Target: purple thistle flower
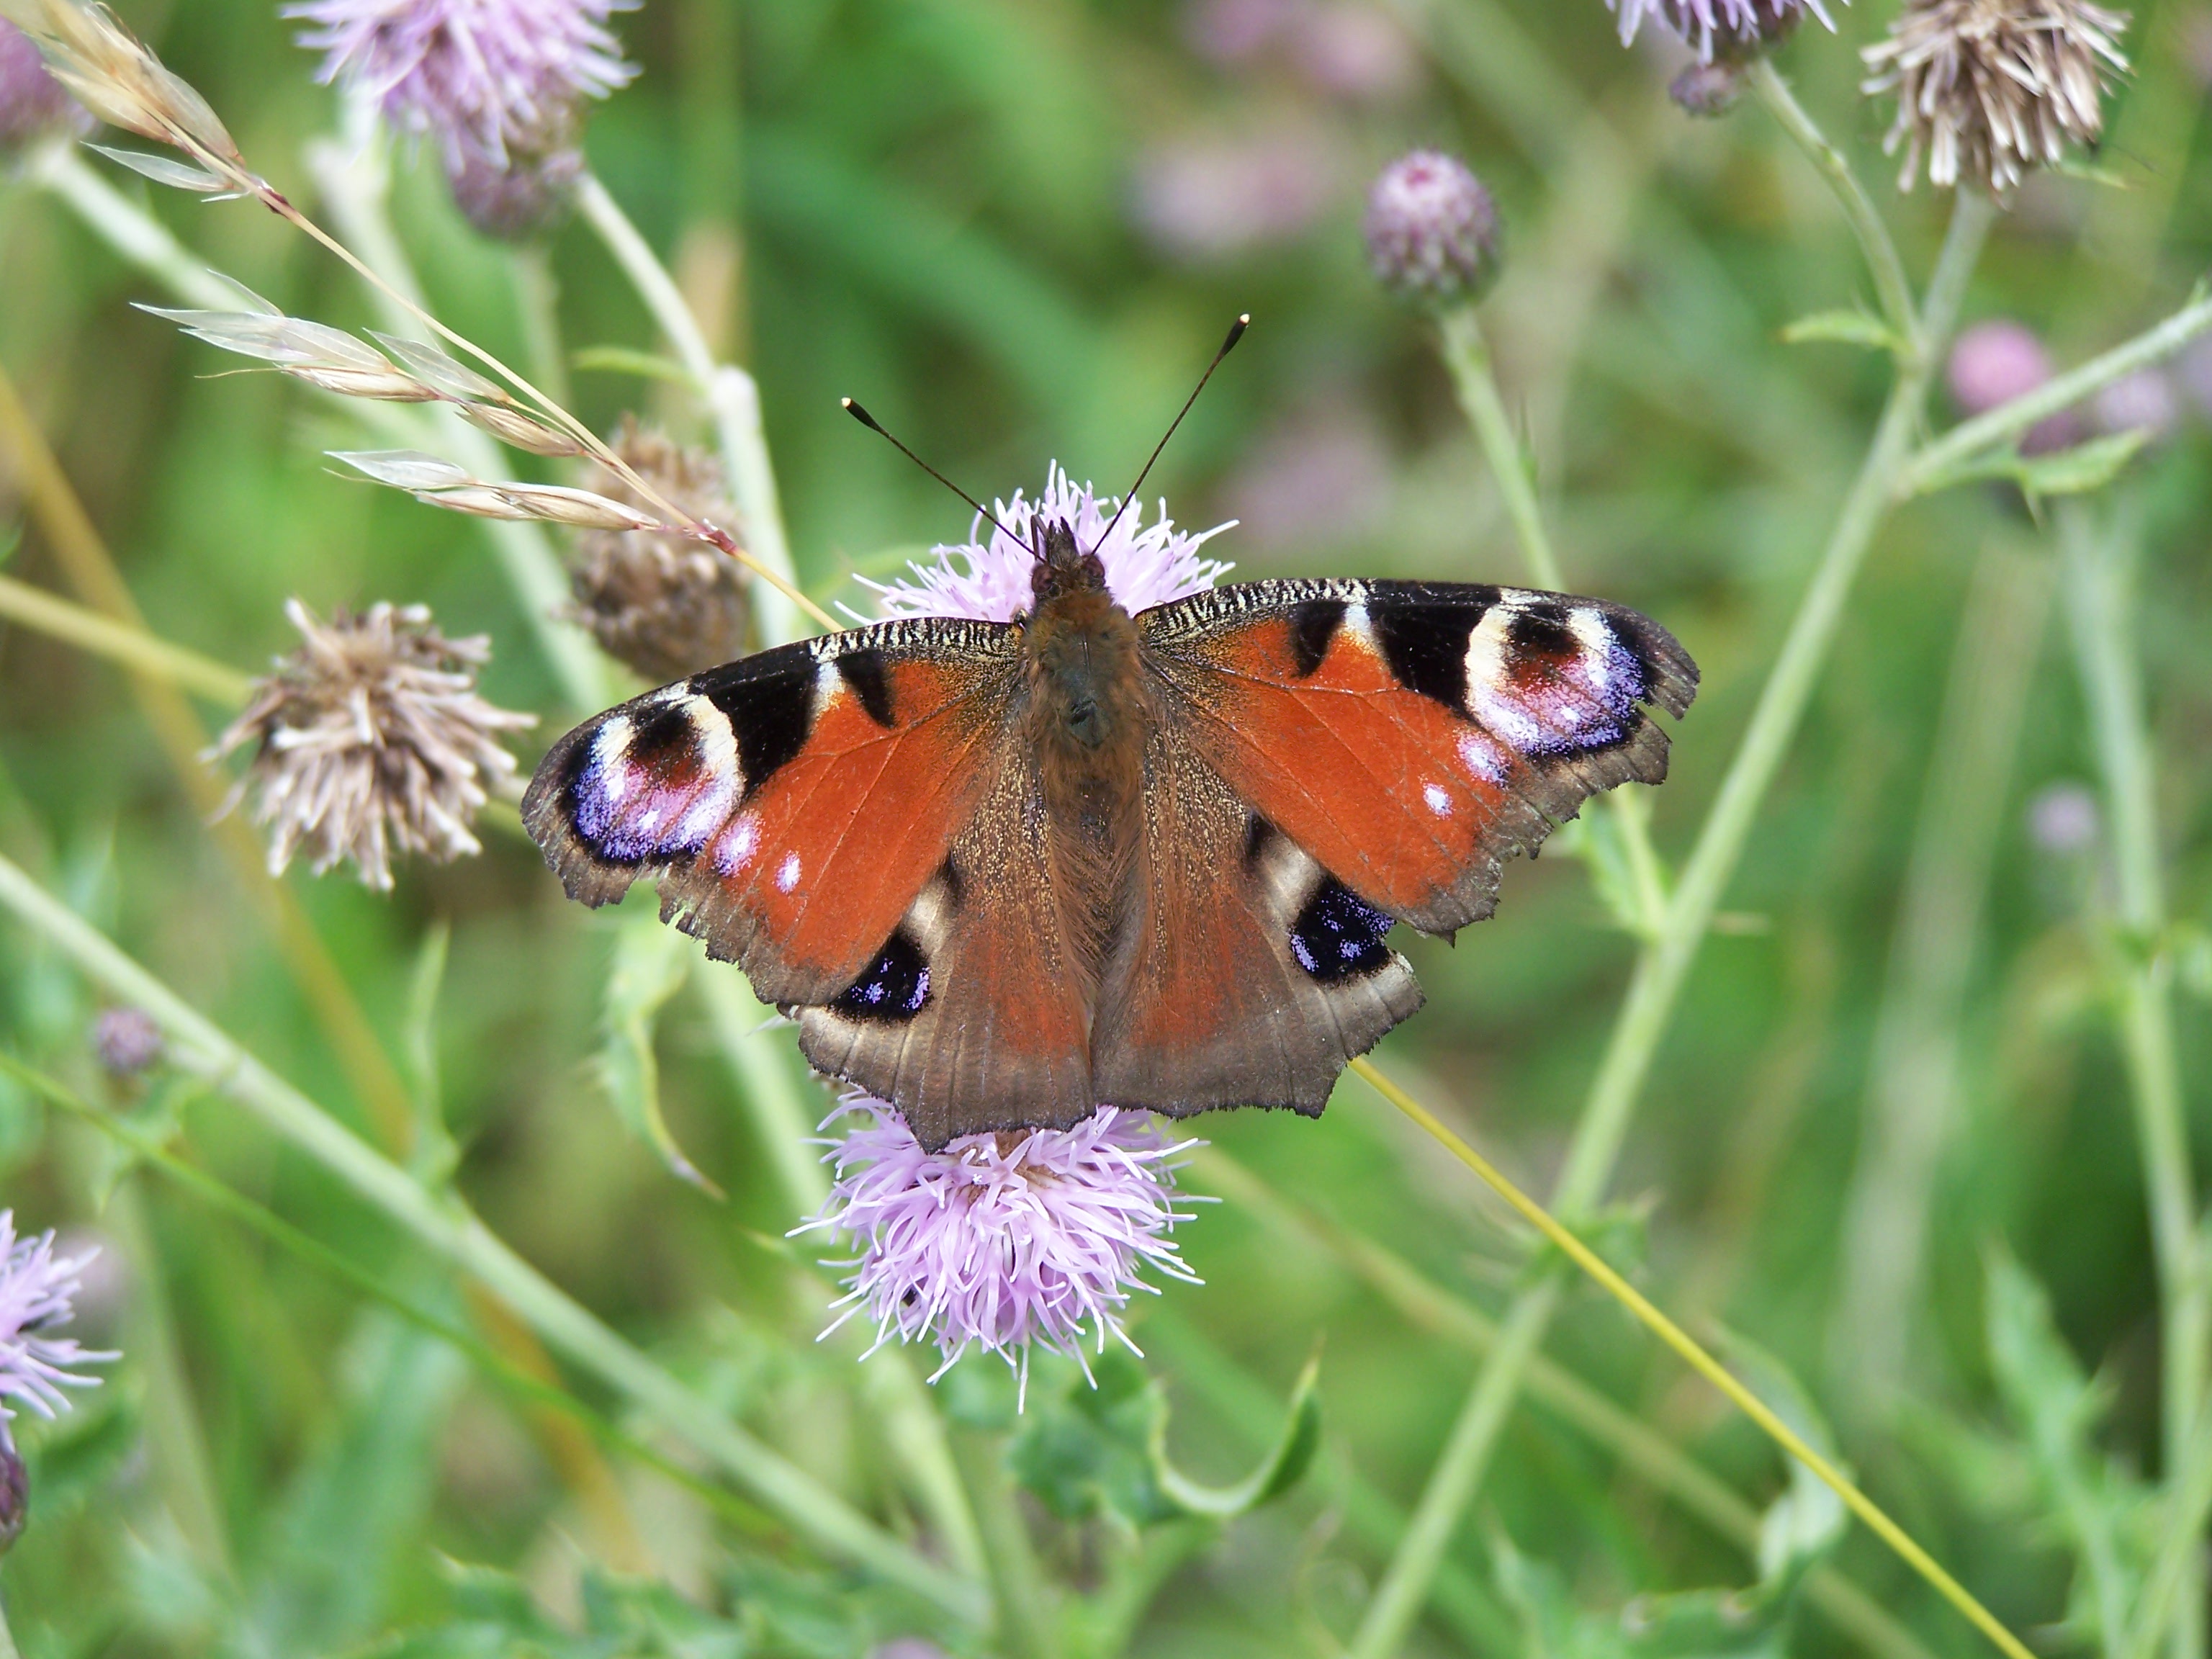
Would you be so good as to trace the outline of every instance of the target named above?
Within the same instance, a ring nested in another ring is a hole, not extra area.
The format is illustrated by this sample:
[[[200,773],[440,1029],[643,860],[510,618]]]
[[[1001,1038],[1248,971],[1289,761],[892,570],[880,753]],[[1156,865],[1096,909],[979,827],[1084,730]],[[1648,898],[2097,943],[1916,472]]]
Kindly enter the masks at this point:
[[[4,1401],[20,1401],[41,1417],[51,1419],[70,1405],[61,1388],[97,1386],[101,1379],[76,1373],[71,1367],[115,1359],[118,1354],[82,1350],[76,1340],[52,1334],[71,1319],[81,1272],[92,1257],[56,1258],[53,1231],[19,1241],[15,1235],[12,1211],[0,1212],[0,1424],[15,1414]]]
[[[1755,50],[1762,41],[1771,42],[1792,31],[1808,11],[1832,33],[1835,26],[1820,0],[1607,0],[1608,7],[1618,14],[1620,39],[1625,46],[1633,42],[1647,16],[1693,44],[1701,59],[1711,62],[1717,39],[1724,52],[1731,46]]]
[[[600,97],[626,83],[635,73],[605,24],[611,11],[628,9],[635,0],[300,0],[283,13],[316,26],[301,35],[300,44],[326,54],[317,78],[325,83],[341,80],[374,100],[395,131],[436,138],[449,173],[460,173],[473,155],[504,169],[511,151],[538,157],[563,148],[573,137],[576,106],[585,97]]]
[[[890,1104],[855,1093],[828,1121],[857,1120],[832,1146],[836,1180],[820,1212],[793,1232],[824,1231],[852,1237],[858,1248],[831,1331],[863,1312],[878,1327],[877,1342],[934,1340],[944,1358],[933,1382],[973,1346],[1001,1355],[1025,1377],[1031,1346],[1073,1356],[1089,1370],[1080,1344],[1089,1335],[1102,1353],[1109,1335],[1136,1351],[1120,1319],[1133,1290],[1157,1291],[1138,1277],[1146,1267],[1185,1283],[1199,1283],[1167,1234],[1190,1213],[1176,1206],[1175,1159],[1196,1142],[1169,1142],[1149,1115],[1106,1107],[1069,1130],[1038,1129],[961,1136],[934,1154],[924,1150]]]
[[[984,540],[933,547],[934,564],[909,564],[918,580],[872,583],[888,617],[941,617],[1010,621],[1033,604],[1030,574],[1036,559],[1026,540],[1036,519],[1067,520],[1080,547],[1098,553],[1112,596],[1132,614],[1210,587],[1230,566],[1200,556],[1198,549],[1231,524],[1197,533],[1177,530],[1160,504],[1160,516],[1149,526],[1142,525],[1142,503],[1133,503],[1101,544],[1119,501],[1097,496],[1090,483],[1078,488],[1055,462],[1042,494],[1032,501],[1018,491],[1011,501],[994,501],[992,513],[1008,536],[994,527]],[[982,537],[986,522],[979,518],[971,527],[971,537]]]
[[[1439,150],[1413,150],[1383,169],[1371,188],[1362,228],[1371,269],[1382,285],[1405,299],[1439,304],[1479,296],[1496,275],[1501,254],[1501,230],[1494,203],[1486,187],[1458,158]]]

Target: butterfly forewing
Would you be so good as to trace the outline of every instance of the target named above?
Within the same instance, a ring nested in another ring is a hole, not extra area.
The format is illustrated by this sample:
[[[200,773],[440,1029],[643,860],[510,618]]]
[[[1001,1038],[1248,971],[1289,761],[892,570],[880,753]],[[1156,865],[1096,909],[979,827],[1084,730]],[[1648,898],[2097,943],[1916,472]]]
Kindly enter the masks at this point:
[[[1006,625],[940,621],[898,621],[773,650],[663,687],[611,710],[567,735],[544,759],[524,799],[524,820],[573,896],[594,906],[617,899],[641,876],[659,877],[664,916],[704,940],[711,955],[739,963],[764,1000],[825,1004],[843,992],[873,965],[988,790],[1020,661]]]

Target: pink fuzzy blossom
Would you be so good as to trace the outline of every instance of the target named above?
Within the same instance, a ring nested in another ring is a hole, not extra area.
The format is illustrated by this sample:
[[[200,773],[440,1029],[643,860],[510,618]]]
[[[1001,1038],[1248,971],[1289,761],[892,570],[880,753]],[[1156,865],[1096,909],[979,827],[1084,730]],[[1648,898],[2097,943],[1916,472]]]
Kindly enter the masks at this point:
[[[1753,46],[1764,37],[1788,33],[1808,11],[1832,33],[1835,26],[1820,0],[1607,0],[1607,5],[1618,14],[1620,39],[1625,46],[1633,41],[1648,16],[1691,43],[1703,60],[1712,58],[1716,40]]]
[[[98,1386],[100,1378],[79,1374],[74,1367],[114,1359],[117,1354],[83,1350],[76,1340],[53,1334],[71,1319],[82,1271],[91,1257],[57,1258],[53,1231],[17,1240],[11,1212],[0,1212],[0,1401],[19,1401],[41,1417],[51,1419],[70,1404],[61,1389]],[[8,1405],[0,1402],[0,1423],[15,1415]],[[6,1430],[0,1426],[0,1444],[7,1442]]]
[[[877,1326],[878,1342],[934,1340],[944,1358],[933,1382],[972,1346],[1000,1355],[1025,1376],[1031,1346],[1073,1356],[1089,1370],[1081,1344],[1089,1338],[1102,1353],[1110,1335],[1136,1351],[1121,1326],[1121,1314],[1146,1267],[1184,1283],[1198,1283],[1168,1233],[1190,1214],[1177,1207],[1173,1169],[1194,1141],[1169,1142],[1150,1115],[1106,1107],[1069,1130],[1038,1129],[960,1136],[935,1153],[924,1150],[892,1106],[858,1093],[848,1097],[830,1121],[851,1121],[825,1161],[835,1163],[836,1182],[820,1212],[795,1232],[822,1231],[850,1237],[856,1245],[832,1332],[862,1314]]]
[[[988,538],[933,548],[934,563],[909,565],[916,580],[873,584],[886,617],[945,617],[1007,622],[1029,610],[1033,601],[1030,574],[1036,561],[1029,544],[1033,522],[1064,520],[1071,525],[1079,546],[1100,556],[1113,597],[1132,614],[1208,588],[1231,567],[1200,556],[1198,550],[1230,524],[1199,533],[1178,530],[1167,517],[1164,501],[1154,523],[1145,526],[1142,503],[1133,503],[1105,535],[1118,501],[1097,496],[1090,483],[1078,488],[1055,462],[1042,495],[1033,501],[1018,491],[1012,500],[994,501],[991,510],[1001,528],[991,528]],[[978,518],[970,536],[981,538],[988,526]]]
[[[635,0],[301,0],[284,13],[313,24],[300,44],[326,54],[317,78],[325,82],[341,80],[376,102],[387,122],[398,131],[435,138],[449,173],[459,172],[472,156],[505,168],[511,151],[534,156],[561,148],[570,139],[579,102],[619,88],[635,75],[606,25],[609,15]]]

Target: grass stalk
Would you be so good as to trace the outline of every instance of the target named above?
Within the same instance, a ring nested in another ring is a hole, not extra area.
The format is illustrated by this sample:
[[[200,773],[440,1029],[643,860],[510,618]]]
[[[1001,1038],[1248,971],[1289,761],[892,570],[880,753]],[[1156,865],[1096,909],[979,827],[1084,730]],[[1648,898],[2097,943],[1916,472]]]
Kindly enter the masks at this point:
[[[544,1343],[691,1444],[740,1491],[830,1555],[869,1571],[965,1621],[980,1624],[988,1614],[982,1587],[915,1553],[771,1449],[602,1322],[521,1258],[453,1195],[433,1194],[272,1072],[11,862],[0,857],[0,903],[111,994],[144,1011],[169,1036],[177,1062],[247,1109],[283,1142],[309,1158],[440,1258],[479,1281],[524,1321]]]
[[[2178,1487],[2205,1395],[2208,1337],[2212,1327],[2172,1008],[2172,963],[2160,945],[2167,920],[2157,823],[2156,781],[2133,617],[2136,528],[2132,514],[2102,524],[2087,503],[2067,503],[2057,526],[2070,603],[2067,609],[2105,800],[2116,907],[2106,961],[2120,1049],[2135,1115],[2160,1297],[2162,1462],[2169,1488]],[[2195,1558],[2185,1565],[2174,1634],[2175,1659],[2188,1659],[2203,1642],[2203,1565]]]
[[[155,680],[201,696],[230,712],[242,706],[251,693],[251,677],[186,648],[172,644],[143,628],[113,619],[10,577],[0,574],[0,617],[123,666],[135,677]]]
[[[1409,1322],[1479,1358],[1492,1352],[1500,1337],[1498,1322],[1478,1306],[1439,1285],[1387,1247],[1285,1197],[1217,1147],[1194,1152],[1191,1164],[1206,1185],[1288,1239],[1328,1252]],[[1688,1454],[1571,1371],[1539,1352],[1529,1359],[1522,1386],[1531,1401],[1607,1450],[1713,1530],[1755,1559],[1762,1522],[1759,1510]],[[1841,1631],[1882,1659],[1934,1659],[1930,1650],[1875,1601],[1831,1565],[1814,1566],[1803,1581],[1806,1598]]]
[[[1885,319],[1897,339],[1917,352],[1928,345],[1920,338],[1911,284],[1888,228],[1845,157],[1803,108],[1768,58],[1756,58],[1744,76],[1757,100],[1820,173],[1837,200],[1866,260]]]
[[[1601,1198],[1644,1085],[1697,955],[1824,665],[1860,567],[1889,506],[1923,406],[1932,362],[1939,356],[1995,210],[1982,197],[1961,191],[1921,317],[1919,348],[1899,367],[1872,441],[1757,702],[1750,722],[1671,897],[1658,934],[1643,946],[1552,1197],[1552,1208],[1571,1215],[1585,1212]],[[1386,1571],[1350,1650],[1352,1659],[1388,1659],[1417,1619],[1429,1579],[1480,1484],[1521,1378],[1556,1308],[1563,1280],[1555,1272],[1519,1293],[1501,1324],[1499,1342],[1480,1370],[1415,1512],[1415,1522]]]
[[[599,236],[670,343],[714,422],[720,455],[742,516],[747,551],[788,582],[796,582],[775,474],[764,437],[757,384],[743,368],[718,362],[679,288],[648,243],[596,176],[586,172],[576,188],[578,216]],[[769,586],[757,586],[754,599],[763,644],[783,643],[804,634],[798,608],[786,593]],[[834,630],[834,621],[818,618]]]
[[[1352,1061],[1352,1068],[1383,1097],[1436,1139],[1652,1333],[1725,1395],[1781,1449],[1805,1467],[1917,1573],[2012,1659],[2034,1659],[2029,1650],[1831,1462],[1809,1445],[1762,1401],[1593,1250],[1414,1099],[1363,1058]],[[1500,1329],[1501,1347],[1514,1331],[1511,1314]]]
[[[1899,471],[1894,488],[1900,501],[1941,486],[1962,464],[2020,437],[2037,422],[2073,405],[2137,370],[2172,356],[2212,325],[2212,289],[2201,286],[2186,304],[2157,325],[2035,389],[1954,426],[1919,449]]]

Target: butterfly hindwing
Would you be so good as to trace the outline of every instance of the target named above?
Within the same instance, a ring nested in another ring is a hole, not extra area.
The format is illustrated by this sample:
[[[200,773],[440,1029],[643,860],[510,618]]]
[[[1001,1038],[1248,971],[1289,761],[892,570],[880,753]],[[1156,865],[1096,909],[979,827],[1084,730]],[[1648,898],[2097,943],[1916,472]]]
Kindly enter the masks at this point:
[[[658,877],[664,917],[703,939],[710,955],[739,963],[764,1000],[830,1002],[871,968],[988,791],[1018,656],[1003,624],[930,619],[894,622],[773,650],[683,679],[611,709],[564,737],[543,760],[524,799],[524,820],[573,896],[594,906],[618,899],[640,876]]]
[[[1666,774],[1667,737],[1649,714],[1654,704],[1680,715],[1695,696],[1697,669],[1671,635],[1637,612],[1601,601],[1483,585],[1324,580],[1247,583],[1212,590],[1146,612],[1140,619],[1150,661],[1168,689],[1169,719],[1237,794],[1360,897],[1425,931],[1442,933],[1491,914],[1504,860],[1534,848],[1592,794],[1625,781],[1659,781]]]

